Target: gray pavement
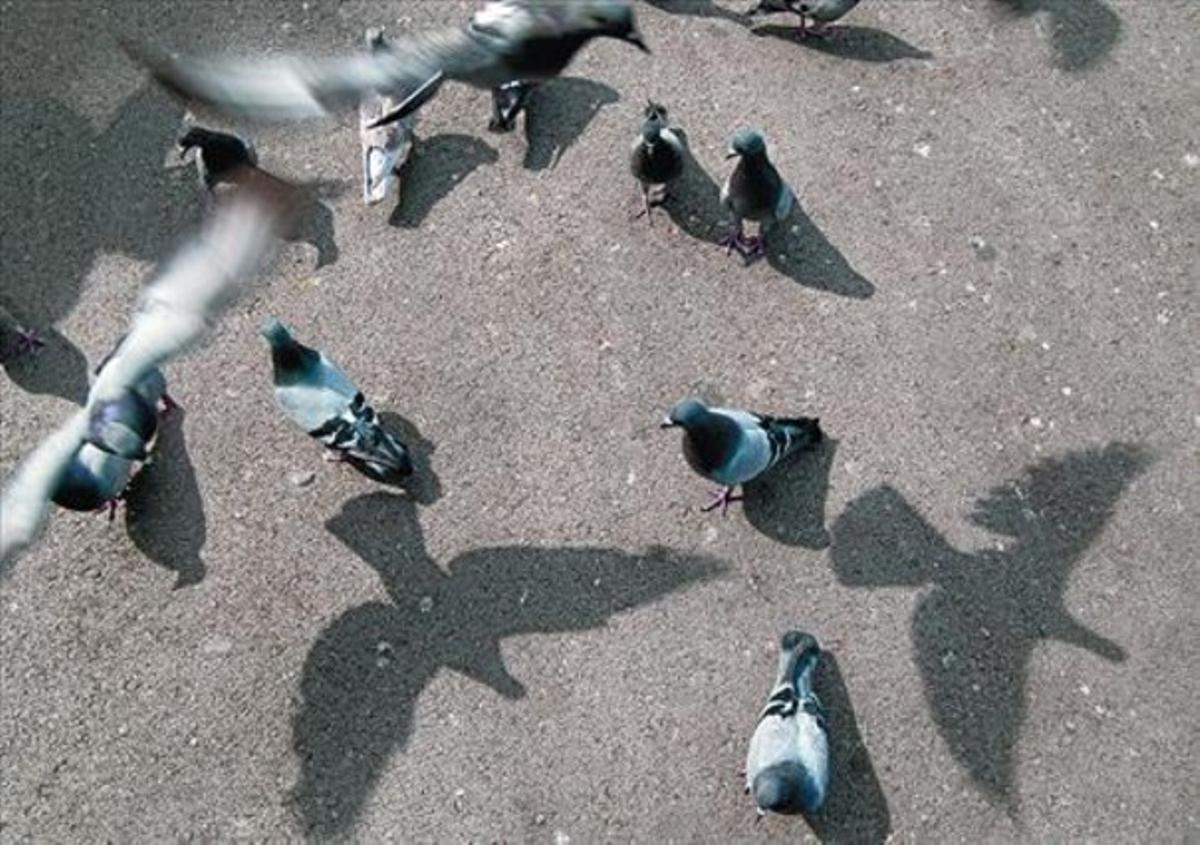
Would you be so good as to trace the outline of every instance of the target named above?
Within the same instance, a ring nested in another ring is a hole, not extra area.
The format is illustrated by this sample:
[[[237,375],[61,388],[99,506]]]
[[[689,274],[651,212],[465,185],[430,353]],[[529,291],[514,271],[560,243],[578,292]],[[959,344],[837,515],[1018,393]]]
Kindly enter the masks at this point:
[[[184,406],[116,521],[62,511],[0,589],[0,839],[41,841],[352,837],[367,841],[913,841],[1198,840],[1198,394],[1196,314],[1200,207],[1200,5],[1187,0],[1000,3],[867,0],[836,45],[801,45],[779,28],[751,35],[728,4],[659,0],[638,9],[653,56],[599,42],[534,100],[527,138],[486,133],[487,95],[448,87],[423,117],[401,207],[361,207],[354,121],[254,129],[263,167],[293,179],[322,182],[331,212],[226,319],[211,345],[168,368],[173,393]],[[464,20],[472,3],[311,0],[307,3],[24,0],[0,10],[3,301],[49,337],[49,348],[0,377],[0,469],[5,475],[86,388],[86,371],[120,335],[147,272],[199,219],[194,171],[174,168],[172,142],[184,114],[115,49],[114,30],[194,51],[345,51],[370,23],[399,29]],[[274,409],[259,321],[271,313],[332,354],[417,446],[420,481],[407,496],[332,465]],[[737,772],[772,673],[775,638],[794,624],[814,632],[831,652],[820,686],[832,713],[835,788],[821,817],[755,819]],[[752,492],[726,519],[696,513],[709,488],[682,462],[677,435],[656,429],[661,413],[687,392],[768,412],[819,415],[831,443]],[[766,260],[747,268],[715,248],[724,139],[742,124],[761,127],[802,208]],[[702,165],[652,227],[632,218],[639,206],[625,156],[647,97],[667,104]]]

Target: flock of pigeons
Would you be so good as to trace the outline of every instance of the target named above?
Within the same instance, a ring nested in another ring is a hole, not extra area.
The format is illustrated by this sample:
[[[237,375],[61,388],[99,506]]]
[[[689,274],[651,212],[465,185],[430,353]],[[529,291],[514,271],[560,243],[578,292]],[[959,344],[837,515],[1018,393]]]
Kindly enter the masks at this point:
[[[297,221],[299,189],[258,169],[254,146],[233,135],[193,126],[179,141],[181,156],[194,149],[211,213],[199,234],[172,257],[142,295],[128,331],[96,370],[86,404],[26,458],[7,481],[0,502],[0,567],[5,568],[39,537],[52,503],[73,510],[108,510],[111,516],[134,472],[152,451],[159,419],[174,407],[160,366],[199,344]],[[492,95],[491,129],[511,130],[535,85],[560,74],[580,48],[596,37],[616,38],[647,52],[627,0],[490,0],[465,26],[415,33],[389,43],[377,28],[366,32],[366,52],[344,58],[232,62],[178,57],[143,43],[122,45],[163,86],[185,101],[229,116],[260,120],[303,120],[353,106],[360,109],[364,200],[374,204],[387,196],[411,148],[416,113],[448,79],[489,90]],[[745,774],[758,811],[811,812],[821,807],[829,785],[828,748],[824,711],[811,685],[821,648],[811,635],[791,630],[782,638],[777,679],[751,739]],[[354,382],[323,353],[299,343],[281,321],[271,318],[260,329],[270,348],[276,399],[285,415],[326,447],[326,453],[381,481],[400,480],[414,472],[407,447],[386,430]],[[722,486],[705,510],[727,510],[737,487],[761,475],[787,456],[818,444],[823,436],[817,418],[775,418],[737,409],[708,407],[697,399],[684,399],[671,410],[661,426],[682,428],[684,457],[696,472]],[[762,254],[764,233],[789,215],[795,196],[769,160],[762,134],[745,128],[732,136],[728,155],[738,159],[720,194],[735,223],[722,245],[750,260]],[[683,173],[687,145],[682,132],[669,125],[665,107],[650,102],[631,150],[630,169],[642,187],[647,217],[669,197],[670,184]],[[857,0],[760,0],[753,13],[788,11],[799,14],[801,36],[830,36],[827,26],[857,4]],[[10,356],[35,353],[42,340],[0,309],[0,354]],[[746,220],[759,225],[756,236],[745,233]]]

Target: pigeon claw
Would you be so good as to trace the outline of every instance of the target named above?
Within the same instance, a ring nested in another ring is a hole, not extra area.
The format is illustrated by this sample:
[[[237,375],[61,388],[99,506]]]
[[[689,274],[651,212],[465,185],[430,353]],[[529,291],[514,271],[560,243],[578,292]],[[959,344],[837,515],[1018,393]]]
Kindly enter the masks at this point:
[[[736,250],[746,264],[765,254],[765,245],[761,236],[747,236],[740,230],[736,230],[718,241],[718,245],[725,248],[727,256]]]
[[[45,346],[45,342],[34,330],[18,327],[14,331],[17,339],[9,350],[0,350],[0,361],[13,360],[28,355],[32,355]]]
[[[734,495],[734,487],[723,487],[714,492],[712,501],[701,509],[702,512],[708,513],[720,507],[722,516],[726,516],[730,503],[743,500],[741,495]]]

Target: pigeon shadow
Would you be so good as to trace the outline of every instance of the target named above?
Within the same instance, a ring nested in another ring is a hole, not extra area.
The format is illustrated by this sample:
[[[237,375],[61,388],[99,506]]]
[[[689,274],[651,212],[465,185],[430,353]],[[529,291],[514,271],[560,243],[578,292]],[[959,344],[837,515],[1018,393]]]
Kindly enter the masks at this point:
[[[391,756],[407,746],[418,696],[442,668],[457,671],[506,698],[516,700],[525,696],[525,683],[509,674],[500,645],[505,637],[603,628],[611,616],[658,600],[689,585],[715,578],[727,568],[716,560],[653,549],[641,555],[608,548],[540,548],[516,546],[481,549],[462,554],[444,567],[428,557],[414,504],[403,496],[379,492],[349,500],[327,524],[328,530],[378,573],[388,598],[350,608],[323,630],[307,656],[302,675],[299,706],[293,721],[293,746],[302,768],[292,795],[294,807],[307,830],[320,839],[348,835]]]
[[[494,149],[476,137],[456,133],[437,135],[427,139],[418,139],[401,178],[401,199],[388,219],[391,226],[402,228],[417,228],[437,203],[450,194],[465,177],[480,166],[497,162],[499,155]]]
[[[675,225],[686,234],[695,239],[716,247],[723,233],[724,214],[720,201],[720,188],[694,155],[686,142],[686,133],[676,130],[685,140],[685,158],[683,171],[679,178],[669,186],[668,196],[661,206]]]
[[[553,167],[568,148],[578,140],[589,124],[604,106],[617,102],[621,98],[613,88],[593,80],[571,77],[561,77],[544,82],[536,88],[526,106],[525,126],[527,146],[523,167],[533,172]]]
[[[1101,0],[996,0],[999,4],[1008,8],[1015,15],[1023,17],[1044,11],[1049,17],[1051,47],[1054,53],[1054,65],[1062,70],[1073,72],[1086,70],[1106,56],[1120,39],[1122,25],[1119,16]]]
[[[754,19],[749,15],[726,8],[711,0],[643,0],[649,5],[669,14],[684,15],[702,18],[714,18],[731,21],[746,26]]]
[[[892,827],[889,806],[859,728],[850,696],[836,658],[831,652],[823,651],[814,676],[814,690],[827,710],[827,724],[830,747],[830,789],[825,802],[818,812],[806,818],[819,840],[827,842],[881,843],[886,841]]]
[[[36,329],[45,345],[34,354],[25,354],[0,363],[10,379],[23,391],[37,395],[55,395],[78,405],[84,405],[89,387],[87,359],[85,355],[69,340],[53,327]]]
[[[413,474],[407,478],[391,479],[381,479],[359,464],[351,461],[351,466],[361,474],[380,484],[405,490],[410,498],[418,504],[428,506],[440,499],[442,494],[440,479],[432,468],[431,459],[436,447],[432,442],[424,438],[415,424],[400,415],[390,412],[378,412],[378,419],[384,430],[396,437],[408,450],[413,467]]]
[[[200,583],[207,572],[201,554],[206,542],[207,530],[203,499],[187,449],[183,428],[185,413],[182,408],[176,408],[160,418],[153,459],[135,475],[125,494],[127,532],[139,550],[159,566],[177,574],[174,590]]]
[[[861,299],[871,298],[875,291],[875,286],[852,267],[841,252],[831,243],[801,207],[797,198],[789,218],[778,223],[766,236],[766,259],[771,267],[781,274],[804,286],[850,298]]]
[[[194,181],[177,168],[164,168],[164,160],[175,139],[183,110],[148,84],[124,101],[104,130],[94,131],[90,120],[51,98],[6,96],[0,104],[5,129],[0,134],[0,187],[6,210],[0,217],[0,287],[32,329],[46,332],[75,308],[85,279],[98,254],[116,253],[147,261],[159,260],[176,241],[178,234],[200,216],[194,200]]]
[[[829,486],[829,476],[838,443],[825,437],[816,447],[791,456],[768,473],[744,486],[743,509],[748,522],[767,537],[787,545],[817,550],[826,548],[829,544],[829,536],[825,526],[825,509]]]
[[[307,243],[317,250],[315,270],[334,264],[341,255],[335,238],[334,214],[329,206],[316,197],[319,192],[322,196],[337,197],[345,187],[340,183],[317,182],[304,184],[300,187],[305,198],[295,229],[286,237],[289,242]]]
[[[933,718],[951,753],[987,797],[1014,815],[1018,808],[1014,786],[1015,748],[1025,711],[1024,686],[1030,655],[1042,640],[1055,640],[1087,650],[1113,663],[1125,660],[1125,651],[1073,618],[1063,604],[1072,568],[1100,533],[1124,489],[1150,462],[1150,454],[1136,445],[1117,443],[1046,459],[1028,468],[1023,476],[990,489],[969,519],[1006,539],[969,554],[955,549],[890,486],[875,488],[852,501],[833,526],[832,560],[838,582],[851,586],[928,588],[917,604],[912,623],[913,649]]]
[[[871,63],[882,63],[908,59],[932,59],[934,54],[921,49],[890,33],[875,28],[853,25],[837,25],[829,37],[799,37],[800,28],[767,24],[753,28],[751,32],[756,36],[778,38],[827,55]]]

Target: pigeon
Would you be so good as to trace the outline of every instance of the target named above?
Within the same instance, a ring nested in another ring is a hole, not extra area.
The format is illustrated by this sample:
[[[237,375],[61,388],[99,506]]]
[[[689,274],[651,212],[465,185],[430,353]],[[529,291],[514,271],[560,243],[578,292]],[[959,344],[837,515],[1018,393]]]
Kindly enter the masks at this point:
[[[771,14],[782,12],[788,12],[799,13],[795,0],[758,0],[758,2],[745,13],[749,16],[753,16]]]
[[[157,432],[158,419],[178,406],[168,393],[165,377],[158,367],[150,367],[140,379],[122,392],[119,397],[98,407],[95,414],[91,416],[86,441],[94,447],[127,460],[145,461]],[[123,337],[96,369],[97,378],[109,361],[119,353]]]
[[[340,460],[347,460],[367,470],[368,474],[379,480],[412,475],[413,467],[407,448],[383,429],[373,408],[366,403],[364,395],[344,373],[321,352],[301,344],[278,319],[268,318],[259,329],[271,348],[276,401],[286,416],[313,437],[321,441]]]
[[[52,499],[69,508],[114,500],[133,473],[132,462],[118,454],[129,451],[142,430],[130,417],[131,390],[141,399],[157,393],[155,369],[198,344],[264,258],[290,215],[293,195],[252,185],[225,202],[196,237],[186,243],[166,264],[159,277],[144,290],[129,331],[97,373],[89,392],[86,407],[74,414],[26,457],[7,481],[0,496],[0,567],[10,563],[39,537]]]
[[[735,215],[734,230],[719,242],[728,253],[736,249],[747,261],[765,252],[764,237],[769,228],[790,215],[794,201],[793,191],[782,178],[768,158],[765,140],[758,130],[742,129],[732,137],[727,158],[739,158],[723,187],[720,196],[721,204]],[[759,236],[747,237],[744,232],[744,220],[756,221],[759,225]]]
[[[741,499],[733,494],[735,488],[757,478],[785,457],[803,448],[811,448],[823,439],[818,418],[774,418],[739,409],[710,408],[697,399],[689,398],[677,403],[659,427],[664,428],[684,428],[683,450],[687,463],[699,474],[724,486],[715,493],[713,502],[702,509],[707,512],[720,506],[725,514],[730,503]]]
[[[768,811],[787,814],[816,812],[823,804],[828,790],[829,772],[829,752],[825,710],[813,690],[812,678],[821,653],[817,640],[809,634],[793,630],[786,633],[781,640],[777,679],[752,735],[745,770],[745,791],[752,795],[760,818]]]
[[[835,30],[826,25],[841,18],[858,4],[859,0],[801,0],[793,3],[793,8],[801,17],[800,34],[802,38],[808,35],[819,36],[827,36],[832,34]],[[813,24],[806,26],[806,18],[812,18]]]
[[[185,158],[191,150],[196,149],[195,158],[202,185],[209,191],[216,191],[220,186],[230,184],[234,175],[244,168],[256,168],[258,163],[257,153],[251,142],[238,136],[193,125],[178,141],[181,159]]]
[[[399,101],[388,92],[370,92],[360,102],[360,130],[362,154],[364,202],[369,205],[382,201],[387,195],[393,183],[397,183],[399,171],[408,158],[412,149],[416,116],[413,115],[384,126],[369,128],[371,124],[395,108]],[[366,31],[366,44],[372,52],[386,51],[388,47],[382,28],[371,28]]]
[[[682,174],[686,153],[684,145],[678,134],[667,125],[667,109],[653,102],[649,102],[644,112],[644,121],[640,132],[633,143],[630,161],[631,171],[641,185],[645,207],[644,211],[649,221],[652,207],[665,201],[670,184]]]
[[[2,306],[0,306],[0,363],[5,363],[25,355],[32,354],[45,345],[40,336],[32,330],[27,328],[17,321],[15,317]]]
[[[394,41],[389,49],[333,59],[313,60],[298,57],[270,60],[199,59],[173,56],[154,45],[124,41],[123,46],[133,59],[144,65],[163,86],[185,100],[198,102],[225,113],[262,120],[301,120],[326,116],[332,111],[358,105],[371,91],[408,92],[407,99],[368,127],[373,128],[408,117],[434,96],[447,79],[493,91],[494,127],[510,129],[527,92],[522,85],[557,77],[586,43],[599,36],[621,40],[649,52],[637,29],[630,0],[492,0],[476,13],[467,25],[426,31]]]

